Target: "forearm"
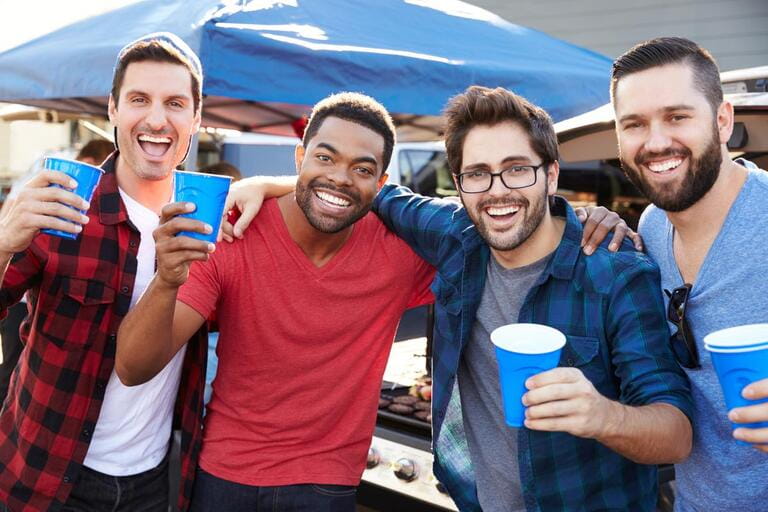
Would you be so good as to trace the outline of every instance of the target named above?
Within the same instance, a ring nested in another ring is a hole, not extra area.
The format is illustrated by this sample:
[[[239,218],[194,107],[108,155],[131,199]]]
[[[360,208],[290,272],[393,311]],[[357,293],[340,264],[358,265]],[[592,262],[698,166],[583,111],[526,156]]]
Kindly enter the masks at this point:
[[[175,354],[177,349],[173,341],[173,322],[178,288],[163,284],[156,276],[151,282],[140,300],[121,323],[118,333],[115,368],[119,379],[127,386],[139,385],[149,380],[162,370]]]
[[[644,464],[676,463],[685,459],[690,453],[692,441],[692,428],[689,420],[680,410],[673,406],[665,403],[652,404],[638,407],[624,405],[614,401],[609,401],[611,409],[610,420],[606,422],[604,433],[597,437],[598,441],[625,457],[635,462]]]

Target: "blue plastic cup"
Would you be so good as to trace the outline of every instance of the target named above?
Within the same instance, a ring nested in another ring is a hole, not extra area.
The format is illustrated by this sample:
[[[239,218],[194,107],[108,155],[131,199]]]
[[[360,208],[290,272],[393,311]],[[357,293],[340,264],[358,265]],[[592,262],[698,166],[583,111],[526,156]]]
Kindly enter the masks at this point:
[[[562,348],[566,342],[566,336],[556,329],[544,325],[520,323],[502,326],[491,332],[491,340],[494,345],[498,364],[502,399],[506,424],[511,427],[523,427],[525,417],[525,407],[522,402],[522,397],[526,391],[525,382],[529,377],[554,368],[558,365]]]
[[[748,385],[759,380],[768,378],[768,324],[751,324],[721,330],[711,333],[704,338],[705,346],[709,353],[724,395],[726,406],[728,411],[734,408],[754,405],[768,402],[768,398],[757,400],[750,400],[743,398],[742,391]],[[768,421],[746,424],[732,424],[734,428],[742,427],[755,428],[768,428]]]
[[[71,191],[90,203],[94,192],[104,171],[97,167],[81,162],[59,158],[47,157],[44,161],[43,167],[47,169],[61,172],[73,178],[77,183],[77,188]],[[41,232],[48,234],[71,239],[77,239],[79,233],[71,233],[59,230],[51,229],[43,229]],[[86,214],[86,210],[77,210],[82,214]],[[49,186],[63,188],[56,184],[53,184]]]
[[[215,175],[195,172],[175,171],[175,180],[174,193],[176,202],[190,202],[196,205],[195,211],[180,216],[194,219],[209,224],[213,229],[211,233],[207,235],[201,233],[184,231],[177,234],[205,241],[215,243],[222,219],[225,204],[232,178],[228,176]]]

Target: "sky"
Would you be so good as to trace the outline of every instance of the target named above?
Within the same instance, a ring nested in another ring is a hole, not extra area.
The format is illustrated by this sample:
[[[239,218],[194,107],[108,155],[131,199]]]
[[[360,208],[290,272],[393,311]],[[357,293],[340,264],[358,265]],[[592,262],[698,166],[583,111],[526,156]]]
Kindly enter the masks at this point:
[[[140,0],[30,0],[0,0],[0,52],[82,19],[130,4],[135,3]],[[35,24],[21,21],[35,19]]]

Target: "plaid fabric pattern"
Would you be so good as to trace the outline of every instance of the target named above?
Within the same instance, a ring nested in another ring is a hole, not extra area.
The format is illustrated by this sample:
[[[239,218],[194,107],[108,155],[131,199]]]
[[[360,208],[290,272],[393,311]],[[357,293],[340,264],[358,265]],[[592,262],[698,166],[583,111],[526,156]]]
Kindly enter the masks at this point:
[[[4,312],[28,291],[32,313],[21,328],[25,347],[11,381],[9,393],[0,416],[0,502],[15,512],[58,510],[66,502],[84,459],[98,418],[108,381],[113,370],[118,325],[128,311],[135,281],[140,234],[130,222],[119,195],[114,168],[115,154],[103,164],[105,172],[96,191],[88,214],[90,219],[76,241],[41,233],[26,251],[15,255],[6,273],[0,292],[0,311]],[[191,491],[200,439],[203,377],[207,343],[203,334],[198,332],[187,351],[176,410],[175,424],[182,429],[182,511],[186,508]]]
[[[659,292],[659,270],[649,258],[633,250],[628,240],[617,254],[607,251],[608,240],[591,256],[585,257],[580,249],[582,227],[566,200],[556,197],[551,213],[566,218],[566,228],[562,240],[549,264],[526,297],[518,321],[546,324],[564,331],[568,340],[559,364],[579,368],[603,395],[629,405],[670,403],[691,418],[692,406],[688,381],[672,356],[663,302]],[[465,437],[456,377],[462,351],[468,340],[482,294],[490,252],[463,208],[453,203],[416,196],[407,189],[388,185],[379,194],[373,208],[391,229],[409,243],[420,256],[437,268],[438,274],[432,288],[437,299],[433,356],[433,446],[435,453],[435,476],[446,486],[461,511],[479,511],[474,475]],[[564,434],[518,429],[520,481],[529,511],[654,510],[657,487],[657,467],[635,464],[595,441]]]

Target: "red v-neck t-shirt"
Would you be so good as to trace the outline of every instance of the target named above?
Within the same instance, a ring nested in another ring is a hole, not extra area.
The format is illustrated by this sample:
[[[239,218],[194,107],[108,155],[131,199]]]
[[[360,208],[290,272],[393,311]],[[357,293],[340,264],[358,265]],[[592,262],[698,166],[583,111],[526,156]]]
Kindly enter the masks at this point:
[[[399,319],[406,309],[433,301],[429,288],[435,272],[371,213],[355,223],[352,234],[340,251],[325,265],[317,269],[290,236],[275,199],[269,200],[240,241],[219,244],[208,262],[193,264],[188,282],[180,289],[178,298],[207,319],[215,308],[219,319],[218,370],[207,411],[200,465],[205,471],[225,480],[256,486],[273,486],[305,483],[357,485],[360,481],[375,424],[380,384]]]

